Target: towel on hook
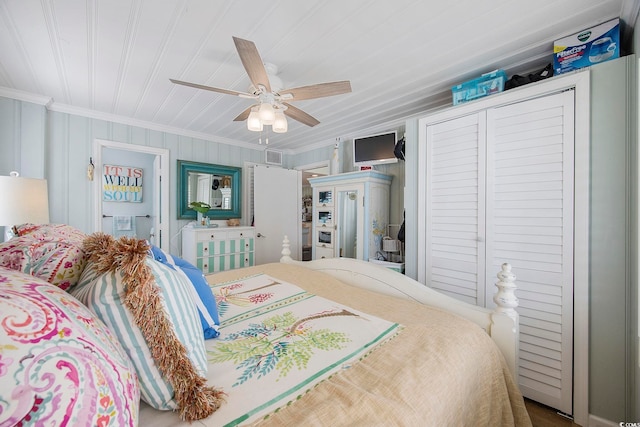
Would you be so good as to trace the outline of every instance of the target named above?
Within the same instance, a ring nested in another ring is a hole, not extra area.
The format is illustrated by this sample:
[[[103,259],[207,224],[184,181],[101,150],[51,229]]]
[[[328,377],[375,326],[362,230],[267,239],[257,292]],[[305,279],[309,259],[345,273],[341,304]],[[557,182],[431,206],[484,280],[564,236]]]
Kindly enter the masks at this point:
[[[117,238],[123,236],[136,237],[136,225],[135,216],[117,216],[113,215],[113,228],[112,235]]]

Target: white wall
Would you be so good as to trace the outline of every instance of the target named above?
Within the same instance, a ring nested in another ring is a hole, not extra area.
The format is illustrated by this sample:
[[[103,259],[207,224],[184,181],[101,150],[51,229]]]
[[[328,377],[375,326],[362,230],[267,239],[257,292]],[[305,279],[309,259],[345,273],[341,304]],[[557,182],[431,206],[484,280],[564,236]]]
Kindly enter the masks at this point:
[[[634,176],[635,188],[635,222],[631,224],[636,228],[631,234],[633,241],[634,252],[631,258],[635,260],[632,276],[634,283],[630,297],[631,311],[635,314],[635,318],[632,318],[630,339],[631,347],[631,352],[630,363],[633,374],[633,386],[629,397],[632,405],[631,414],[631,420],[640,420],[640,301],[640,214],[638,204],[640,200],[640,174],[637,168]],[[636,120],[635,130],[636,142],[635,153],[636,165],[640,165],[640,149],[637,148],[640,141],[640,121],[635,114]],[[638,111],[638,103],[640,103],[640,59],[636,63],[635,85],[636,89],[636,111]],[[640,47],[640,31],[634,31],[632,41],[631,52],[637,52]],[[639,16],[634,23],[634,28],[639,28],[640,18]],[[635,57],[640,58],[640,54]]]
[[[40,105],[0,97],[0,175],[8,176],[11,171],[18,171],[21,176],[29,178],[47,178],[45,165],[47,152],[45,141],[47,117],[45,108]],[[50,202],[50,218],[52,218],[53,207]],[[0,235],[4,236],[4,227],[0,227]],[[22,141],[30,141],[23,145]],[[50,192],[51,187],[49,183]]]
[[[635,185],[631,177],[637,175],[637,164],[630,154],[636,147],[635,132],[636,98],[626,96],[634,92],[635,56],[629,56],[591,67],[591,172],[590,233],[591,237],[590,298],[592,308],[590,312],[590,362],[589,409],[591,414],[615,422],[629,420],[633,412],[631,397],[634,382],[633,371],[629,363],[633,353],[629,345],[631,320],[634,316],[629,297],[637,288],[637,281],[631,280],[633,250],[630,238],[633,223],[637,223],[636,209],[637,199],[633,193]]]
[[[18,170],[24,177],[47,178],[49,187],[50,222],[55,223],[66,223],[88,233],[94,232],[93,185],[85,176],[95,139],[168,149],[170,153],[170,165],[169,178],[171,184],[169,230],[172,251],[180,247],[180,230],[189,221],[177,219],[177,159],[241,167],[244,161],[262,163],[264,158],[263,148],[250,149],[166,132],[49,110],[43,104],[0,97],[0,175],[8,175],[11,170]]]
[[[180,241],[180,230],[189,221],[177,219],[176,194],[177,177],[176,170],[177,160],[187,160],[240,167],[246,162],[264,164],[264,147],[256,144],[256,149],[240,147],[114,122],[49,110],[45,106],[46,100],[24,101],[0,97],[0,175],[8,175],[10,171],[17,170],[25,177],[48,178],[50,191],[50,221],[57,223],[66,223],[88,233],[93,232],[93,189],[86,177],[86,169],[92,154],[93,141],[97,139],[169,149],[170,153],[170,180],[171,184],[169,230],[172,251],[178,250]],[[393,176],[390,214],[392,223],[402,223],[404,175],[404,163],[400,161],[392,165],[382,165],[376,168]],[[289,168],[331,159],[333,152],[333,143],[294,155],[284,155],[284,165]],[[345,172],[353,170],[351,158],[351,140],[346,140],[341,147],[341,170]],[[404,130],[399,127],[399,136]]]

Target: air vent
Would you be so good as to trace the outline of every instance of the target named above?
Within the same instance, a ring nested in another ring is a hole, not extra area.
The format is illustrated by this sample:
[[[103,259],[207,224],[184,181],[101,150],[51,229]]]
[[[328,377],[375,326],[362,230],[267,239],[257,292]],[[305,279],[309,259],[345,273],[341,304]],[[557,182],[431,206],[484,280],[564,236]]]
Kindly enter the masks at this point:
[[[268,149],[266,150],[265,151],[265,163],[267,164],[278,165],[282,165],[282,153],[283,152],[274,150]]]

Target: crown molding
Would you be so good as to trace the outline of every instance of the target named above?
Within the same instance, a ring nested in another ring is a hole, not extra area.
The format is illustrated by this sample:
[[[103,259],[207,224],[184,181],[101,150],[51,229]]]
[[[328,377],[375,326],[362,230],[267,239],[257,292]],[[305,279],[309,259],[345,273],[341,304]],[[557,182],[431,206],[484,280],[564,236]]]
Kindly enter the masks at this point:
[[[0,96],[21,101],[29,102],[35,104],[45,106],[47,109],[53,102],[53,98],[45,96],[10,88],[0,86]]]
[[[175,127],[163,125],[147,121],[121,116],[114,114],[101,112],[94,110],[58,103],[53,103],[47,108],[51,111],[59,112],[96,119],[153,130],[199,139],[207,141],[230,145],[261,151],[261,146],[241,141],[218,137],[206,133],[191,131]]]
[[[186,130],[181,128],[163,125],[151,122],[98,111],[86,108],[78,107],[56,102],[50,97],[0,86],[0,96],[21,101],[28,102],[44,106],[47,110],[69,114],[121,124],[139,127],[207,141],[213,142],[260,151],[264,151],[264,146],[237,140],[228,139],[205,133]],[[284,153],[291,154],[292,150],[280,150]]]

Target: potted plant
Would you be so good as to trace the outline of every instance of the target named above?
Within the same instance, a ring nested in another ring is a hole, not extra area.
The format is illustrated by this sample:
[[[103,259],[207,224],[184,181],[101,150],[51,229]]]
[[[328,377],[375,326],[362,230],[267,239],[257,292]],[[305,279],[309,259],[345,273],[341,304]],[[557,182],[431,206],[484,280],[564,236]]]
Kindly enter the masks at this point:
[[[196,201],[189,204],[189,208],[194,209],[197,213],[198,223],[201,225],[205,225],[206,219],[205,214],[211,209],[210,205],[204,202],[203,202]]]

